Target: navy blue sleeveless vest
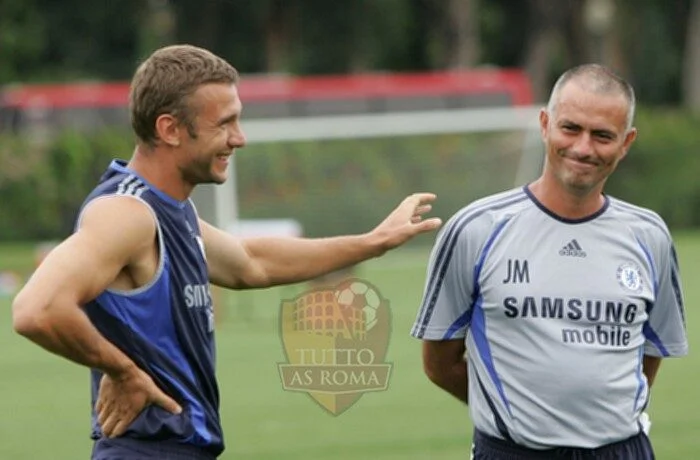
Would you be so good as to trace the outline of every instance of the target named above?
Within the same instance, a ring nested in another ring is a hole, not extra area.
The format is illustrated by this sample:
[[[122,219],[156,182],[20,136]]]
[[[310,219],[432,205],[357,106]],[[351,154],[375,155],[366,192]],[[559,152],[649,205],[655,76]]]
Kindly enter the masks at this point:
[[[190,201],[180,202],[162,193],[132,171],[120,160],[114,160],[102,177],[99,184],[86,199],[83,207],[92,200],[111,195],[132,196],[145,202],[154,213],[158,226],[159,264],[157,272],[149,284],[132,291],[107,290],[83,307],[91,321],[104,337],[123,351],[167,393],[183,407],[183,413],[174,415],[156,406],[147,407],[129,427],[124,436],[136,439],[159,440],[173,440],[201,447],[215,455],[220,454],[224,449],[219,414],[219,394],[215,376],[215,355],[213,309],[203,243],[199,231],[196,212]],[[92,369],[92,439],[102,437],[94,409],[101,373]]]

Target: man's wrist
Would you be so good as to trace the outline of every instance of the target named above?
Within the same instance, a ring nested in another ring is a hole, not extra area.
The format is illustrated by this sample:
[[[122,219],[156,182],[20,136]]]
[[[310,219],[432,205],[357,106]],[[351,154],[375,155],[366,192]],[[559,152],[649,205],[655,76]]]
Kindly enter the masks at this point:
[[[126,380],[132,376],[138,368],[135,363],[127,358],[121,360],[113,365],[108,366],[101,369],[103,373],[107,375],[114,380],[120,380],[118,381]]]
[[[367,252],[373,257],[380,257],[392,248],[390,244],[389,237],[385,232],[374,230],[360,236],[362,239],[362,246],[367,248]]]

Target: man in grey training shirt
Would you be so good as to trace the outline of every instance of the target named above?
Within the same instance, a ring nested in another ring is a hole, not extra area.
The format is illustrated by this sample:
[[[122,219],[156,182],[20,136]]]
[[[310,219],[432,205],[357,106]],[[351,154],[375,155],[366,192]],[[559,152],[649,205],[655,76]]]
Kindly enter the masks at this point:
[[[532,459],[537,458],[654,459],[654,453],[642,426],[642,415],[649,401],[650,389],[663,357],[685,355],[688,350],[678,264],[671,236],[663,220],[656,213],[602,194],[605,183],[638,134],[632,124],[635,106],[634,91],[627,82],[600,65],[583,65],[565,72],[555,84],[547,107],[540,112],[540,126],[547,156],[541,177],[527,186],[478,200],[456,213],[440,232],[430,258],[422,304],[411,334],[422,340],[425,373],[436,385],[468,403],[475,428],[473,458],[479,460]]]

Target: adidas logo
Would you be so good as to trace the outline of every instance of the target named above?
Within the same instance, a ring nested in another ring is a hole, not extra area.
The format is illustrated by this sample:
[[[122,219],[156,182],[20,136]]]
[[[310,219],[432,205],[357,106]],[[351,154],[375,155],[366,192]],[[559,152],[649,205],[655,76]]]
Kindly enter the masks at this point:
[[[558,253],[562,256],[583,257],[587,256],[586,252],[580,246],[576,239],[572,239],[569,243],[564,246]]]

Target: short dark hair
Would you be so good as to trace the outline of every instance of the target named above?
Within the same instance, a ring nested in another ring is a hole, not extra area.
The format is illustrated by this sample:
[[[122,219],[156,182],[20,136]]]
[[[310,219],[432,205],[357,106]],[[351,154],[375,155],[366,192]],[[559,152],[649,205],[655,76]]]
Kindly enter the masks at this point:
[[[632,127],[634,117],[636,102],[634,90],[630,83],[605,66],[598,64],[584,64],[572,68],[563,73],[556,82],[552,90],[547,107],[547,109],[550,113],[554,112],[559,96],[561,90],[569,81],[576,80],[581,80],[591,85],[593,91],[607,94],[616,93],[624,96],[628,103],[627,126],[627,130]]]

